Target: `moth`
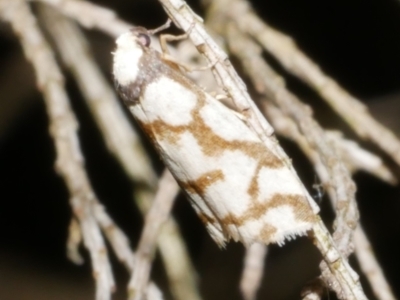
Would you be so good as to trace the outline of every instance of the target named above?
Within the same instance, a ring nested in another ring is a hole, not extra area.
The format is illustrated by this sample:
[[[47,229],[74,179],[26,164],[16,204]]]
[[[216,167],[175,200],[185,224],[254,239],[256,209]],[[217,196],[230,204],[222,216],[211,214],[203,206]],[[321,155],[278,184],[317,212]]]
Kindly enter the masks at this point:
[[[230,238],[248,245],[255,242],[283,244],[285,240],[304,234],[311,229],[317,220],[318,207],[306,194],[305,188],[280,157],[265,145],[237,114],[195,84],[181,71],[177,65],[166,59],[164,55],[150,47],[150,32],[141,27],[136,27],[118,37],[113,55],[113,73],[116,90],[153,144],[191,203],[212,237],[219,246],[223,246]]]

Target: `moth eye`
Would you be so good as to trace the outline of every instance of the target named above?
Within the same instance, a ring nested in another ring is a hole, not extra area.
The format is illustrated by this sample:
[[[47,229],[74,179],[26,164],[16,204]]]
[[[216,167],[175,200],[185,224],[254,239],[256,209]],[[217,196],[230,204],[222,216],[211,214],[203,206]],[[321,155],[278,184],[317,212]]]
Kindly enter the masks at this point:
[[[150,36],[146,34],[142,33],[141,32],[138,36],[138,39],[141,44],[146,47],[149,47],[151,42]]]

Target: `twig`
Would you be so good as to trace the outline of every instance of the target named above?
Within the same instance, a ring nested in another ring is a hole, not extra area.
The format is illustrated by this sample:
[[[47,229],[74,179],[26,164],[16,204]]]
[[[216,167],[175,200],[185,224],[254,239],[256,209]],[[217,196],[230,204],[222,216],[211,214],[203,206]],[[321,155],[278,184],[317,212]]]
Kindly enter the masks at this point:
[[[281,63],[286,70],[305,82],[317,91],[321,96],[348,124],[361,138],[369,139],[377,145],[390,156],[400,165],[400,141],[392,132],[381,124],[370,115],[367,108],[356,98],[351,95],[334,80],[322,72],[318,66],[298,48],[290,37],[269,26],[257,16],[250,8],[247,2],[241,0],[230,3],[230,11],[234,11],[241,17],[235,21],[241,30],[250,34],[269,52]]]
[[[115,12],[111,10],[86,1],[76,0],[29,0],[32,1],[42,2],[52,6],[53,6],[65,15],[78,21],[82,26],[91,29],[96,28],[114,37],[115,38],[124,32],[128,31],[131,25],[121,20],[116,16]]]
[[[143,214],[148,211],[154,198],[154,192],[152,191],[156,184],[156,178],[149,159],[144,151],[136,134],[130,125],[120,107],[115,94],[104,77],[90,54],[90,50],[85,38],[76,26],[54,10],[47,8],[45,12],[45,19],[48,29],[54,38],[59,51],[63,59],[74,75],[102,133],[110,152],[114,154],[133,182],[144,181],[145,185],[140,184],[136,186],[134,198]],[[157,242],[166,270],[172,293],[177,300],[199,300],[200,296],[197,288],[194,270],[178,227],[171,217],[166,223]],[[105,230],[106,234],[114,230]],[[132,272],[131,264],[128,269]]]
[[[254,300],[261,284],[262,279],[264,270],[264,264],[265,258],[268,252],[267,246],[263,244],[255,243],[246,249],[246,252],[244,260],[244,265],[241,278],[240,285],[241,292],[245,300]]]
[[[151,208],[148,212],[145,219],[144,227],[141,233],[141,237],[137,248],[133,271],[128,288],[130,299],[142,299],[144,290],[147,285],[150,275],[151,266],[156,245],[157,238],[160,232],[161,227],[165,222],[169,216],[173,204],[176,197],[179,192],[179,188],[174,179],[168,170],[165,170],[159,182],[159,186]]]
[[[280,134],[294,141],[306,155],[312,163],[324,187],[327,191],[331,199],[335,197],[329,182],[329,178],[318,154],[307,142],[305,138],[300,133],[295,123],[271,103],[267,101],[262,101],[261,103],[268,118],[271,122],[278,134]],[[373,253],[371,250],[371,246],[360,224],[354,234],[355,253],[359,261],[362,270],[366,275],[372,288],[379,299],[395,299],[394,296],[385,298],[385,295],[392,295],[389,285],[386,280],[382,271],[379,266]],[[317,282],[307,286],[304,290],[304,299],[318,299],[321,294],[321,287]],[[364,268],[364,260],[368,264]]]
[[[178,0],[170,1],[164,0],[160,0],[172,20],[187,33],[199,51],[205,55],[209,61],[214,64],[214,69],[219,76],[219,79],[232,98],[239,112],[243,114],[249,125],[261,138],[265,143],[269,149],[273,149],[283,161],[287,157],[283,150],[279,147],[275,141],[267,136],[272,132],[269,128],[260,125],[267,124],[262,118],[258,118],[259,113],[252,103],[246,91],[242,81],[239,78],[226,58],[226,54],[214,43],[205,31],[198,18],[187,5],[184,1]],[[330,268],[340,284],[341,290],[337,289],[339,296],[344,295],[360,299],[366,299],[359,282],[358,276],[352,270],[345,259],[341,256],[331,238],[329,233],[320,219],[316,224],[313,231],[318,246]],[[295,176],[296,172],[288,162],[287,164]],[[310,206],[314,201],[310,199]],[[306,191],[304,193],[311,198]]]
[[[63,86],[63,78],[53,57],[53,53],[38,28],[36,19],[31,13],[27,4],[21,0],[4,0],[0,2],[2,17],[9,22],[19,37],[26,56],[33,64],[37,79],[37,83],[44,96],[50,121],[50,132],[55,142],[57,156],[56,169],[63,178],[70,192],[70,200],[74,213],[79,221],[84,243],[90,254],[92,263],[93,273],[96,283],[96,300],[110,299],[114,286],[114,281],[103,238],[92,211],[93,205],[97,200],[92,190],[83,165],[84,163],[81,153],[76,131],[78,125],[69,105],[68,99]]]
[[[93,212],[95,216],[96,220],[101,227],[117,257],[124,264],[127,269],[132,270],[133,267],[134,255],[130,247],[130,243],[128,238],[123,232],[114,222],[105,211],[104,207],[97,201],[93,207]]]
[[[326,136],[329,141],[335,146],[347,167],[353,173],[359,170],[362,170],[369,173],[386,182],[393,185],[397,183],[397,180],[390,170],[385,166],[381,158],[374,154],[360,147],[359,144],[354,141],[350,140],[344,138],[342,133],[338,131],[326,131]]]
[[[274,146],[270,137],[273,132],[272,128],[258,110],[248,94],[245,85],[236,72],[228,59],[227,55],[222,50],[213,40],[204,29],[201,18],[192,11],[185,1],[179,0],[159,0],[165,10],[176,25],[189,34],[189,37],[200,53],[202,53],[213,66],[214,73],[226,92],[231,96],[236,106],[238,111],[244,115],[250,127],[267,145],[269,149],[272,149],[281,154],[284,151]]]
[[[197,277],[196,271],[190,260],[184,241],[181,236],[176,223],[174,219],[170,218],[161,229],[158,239],[158,246],[161,254],[164,258],[164,264],[166,267],[166,272],[168,276],[172,293],[176,299],[185,300],[198,300],[202,299],[198,287]]]
[[[155,187],[157,179],[155,172],[151,167],[151,162],[145,151],[137,134],[133,129],[121,107],[117,96],[94,60],[89,47],[85,38],[78,27],[55,10],[45,5],[40,5],[39,10],[43,20],[55,43],[64,63],[71,71],[78,84],[81,91],[93,116],[101,131],[108,149],[118,160],[125,171],[134,182],[143,183],[150,187]]]
[[[231,50],[241,61],[246,71],[251,78],[258,92],[267,96],[274,100],[280,107],[286,113],[296,122],[310,144],[315,147],[321,156],[323,163],[331,179],[330,184],[335,187],[336,200],[335,202],[337,214],[334,238],[339,251],[346,257],[352,252],[352,241],[351,243],[352,231],[358,222],[358,211],[354,197],[355,187],[347,170],[341,162],[329,143],[327,142],[323,131],[312,117],[310,109],[304,105],[293,95],[288,92],[283,86],[282,79],[271,70],[266,64],[260,55],[261,51],[252,41],[240,33],[235,25],[236,19],[241,17],[233,11],[229,10],[229,19],[224,22],[226,29],[227,39]],[[334,274],[340,284],[336,290],[339,296],[344,294],[348,298],[355,292],[350,289],[362,290],[359,283],[353,285],[354,282],[344,283],[338,276]],[[213,13],[218,12],[218,17],[221,21],[222,10],[214,6]],[[322,237],[316,237],[318,246],[321,250]],[[221,8],[227,4],[222,1],[217,1]],[[330,265],[331,272],[336,273],[332,265]],[[358,296],[366,297],[362,293]],[[324,270],[326,266],[322,265]],[[216,1],[213,5],[217,5]]]
[[[354,197],[355,188],[347,170],[343,165],[327,140],[322,129],[312,117],[312,113],[310,108],[301,103],[296,96],[285,89],[282,79],[269,67],[261,57],[259,49],[254,43],[239,32],[232,22],[230,22],[227,29],[227,39],[232,53],[240,59],[247,73],[250,77],[259,93],[271,98],[296,124],[304,135],[309,144],[318,151],[329,174],[331,179],[331,185],[335,187],[337,199],[342,202],[337,210],[338,217],[336,226],[338,230],[342,230],[342,237],[338,245],[341,252],[347,254],[351,253],[351,249],[349,249],[351,238],[351,228],[346,229],[347,224],[353,223],[357,224],[358,217]],[[344,215],[349,210],[353,211],[352,215]],[[352,218],[346,220],[341,218]]]
[[[67,257],[74,263],[78,265],[83,264],[84,260],[83,258],[79,252],[79,246],[81,245],[82,241],[82,234],[79,222],[75,217],[72,217],[70,223],[69,227],[69,231],[67,243]]]
[[[373,252],[371,245],[368,240],[360,225],[356,230],[354,235],[355,245],[355,252],[361,268],[363,272],[366,276],[370,284],[377,299],[382,300],[394,300],[396,299],[389,285],[386,280],[382,270]]]
[[[335,146],[338,153],[348,169],[353,173],[362,170],[371,174],[390,184],[395,184],[397,180],[388,168],[384,164],[381,158],[374,154],[362,148],[354,141],[345,139],[338,131],[325,131],[325,135],[329,143]],[[264,112],[278,134],[294,141],[308,157],[313,164],[315,169],[323,168],[322,163],[315,148],[311,147],[305,138],[300,132],[294,121],[287,116],[278,108],[269,101],[263,98],[260,104]],[[326,176],[327,180],[325,183],[326,186],[330,186],[328,174]]]
[[[270,69],[266,69],[262,75],[259,67],[263,65],[261,61],[254,58],[260,51],[255,47],[254,53],[249,53],[251,43],[248,39],[245,43],[247,49],[240,50],[236,53],[245,53],[249,62],[253,59],[252,65],[247,65],[244,69],[249,72],[249,70],[259,70],[258,74],[253,72],[253,80],[256,81],[255,85],[259,92],[265,93],[275,101],[279,101],[286,97],[288,101],[286,104],[281,102],[281,107],[296,121],[306,138],[312,138],[309,146],[305,146],[305,141],[300,142],[304,148],[309,148],[307,152],[312,156],[317,164],[320,176],[325,177],[325,181],[329,186],[331,198],[337,207],[344,204],[336,202],[340,194],[340,185],[338,185],[336,193],[332,190],[334,184],[328,180],[336,177],[331,175],[334,170],[329,171],[329,167],[332,167],[334,160],[330,159],[333,155],[328,152],[330,144],[336,145],[341,152],[342,157],[350,163],[373,173],[377,176],[392,183],[396,181],[394,177],[387,168],[383,166],[382,160],[361,149],[353,142],[342,140],[339,141],[337,136],[326,135],[326,146],[322,149],[324,137],[322,130],[317,134],[304,130],[306,119],[300,115],[303,110],[304,116],[311,115],[307,112],[307,108],[301,109],[300,105],[294,105],[293,101],[295,98],[283,89],[281,79]],[[355,226],[358,217],[358,213],[355,206],[349,210],[346,209],[342,211],[348,214],[343,216],[343,221],[337,220],[336,225],[343,223],[342,234],[333,234],[336,241],[343,235],[346,225],[350,223],[350,228],[347,229],[348,239],[350,239],[351,227]],[[340,250],[348,256],[352,251],[351,246],[347,250],[344,248],[347,238],[343,239],[345,243],[339,244]],[[264,78],[264,86],[256,80],[260,78]],[[319,151],[319,155],[311,154],[314,148]],[[242,12],[238,9],[235,20],[240,19],[238,17]],[[386,283],[384,276],[380,276],[380,280],[384,283]],[[326,167],[327,165],[327,170],[323,170],[321,163]],[[354,194],[350,202],[355,203]],[[236,11],[232,9],[230,11],[232,15]],[[358,234],[364,234],[360,228]],[[376,260],[372,255],[370,260]],[[345,181],[350,180],[346,175]],[[372,286],[377,284],[371,281]],[[236,35],[233,40],[238,40]],[[316,140],[315,136],[321,137]],[[339,230],[337,226],[335,233]],[[340,175],[335,178],[340,179]],[[344,185],[345,190],[348,188]],[[275,83],[275,87],[271,86]]]

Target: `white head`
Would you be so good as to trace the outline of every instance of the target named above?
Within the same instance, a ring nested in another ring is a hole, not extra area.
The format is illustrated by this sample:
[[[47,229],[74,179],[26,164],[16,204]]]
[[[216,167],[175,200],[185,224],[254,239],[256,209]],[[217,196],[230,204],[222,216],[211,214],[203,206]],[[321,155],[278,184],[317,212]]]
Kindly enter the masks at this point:
[[[122,85],[127,85],[135,81],[137,77],[139,70],[139,62],[143,54],[143,47],[148,47],[150,43],[150,38],[148,34],[139,30],[131,30],[131,31],[124,33],[117,38],[116,43],[116,49],[113,54],[114,55],[113,64],[113,74],[118,83]]]

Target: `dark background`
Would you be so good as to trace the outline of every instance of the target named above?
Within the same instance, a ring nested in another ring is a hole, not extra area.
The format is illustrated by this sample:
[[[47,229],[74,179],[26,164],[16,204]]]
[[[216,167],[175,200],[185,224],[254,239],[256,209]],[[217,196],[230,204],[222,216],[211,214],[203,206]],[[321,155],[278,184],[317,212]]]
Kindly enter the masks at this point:
[[[48,134],[48,122],[41,95],[36,89],[31,67],[24,59],[19,44],[8,26],[0,22],[0,262],[0,299],[94,299],[94,292],[90,265],[75,266],[65,258],[65,242],[71,213],[64,184],[54,173],[54,148]],[[338,81],[341,85],[368,105],[373,115],[398,133],[400,128],[400,1],[392,0],[357,1],[353,0],[321,1],[279,0],[252,1],[255,8],[267,22],[293,37],[300,48],[319,64],[324,71]],[[142,220],[132,201],[132,185],[113,157],[108,154],[101,137],[71,78],[67,74],[67,85],[74,108],[80,121],[80,136],[90,178],[97,194],[119,226],[131,237],[134,246],[137,242]],[[400,238],[400,187],[392,187],[364,173],[357,173],[355,177],[362,223],[372,243],[377,256],[396,295],[400,296],[400,263],[398,253]],[[244,250],[242,246],[232,243],[222,251],[212,242],[185,199],[181,198],[177,201],[174,211],[187,241],[189,250],[199,275],[201,292],[205,299],[241,299],[238,286]],[[307,239],[299,239],[282,247],[271,246],[259,299],[299,299],[299,291],[304,284],[318,274],[319,255]],[[120,1],[95,1],[112,8],[127,21],[150,28],[159,26],[167,18],[156,0]],[[289,88],[315,107],[317,118],[326,127],[339,127],[354,137],[348,128],[321,104],[316,94],[292,77],[287,75]],[[106,75],[110,78],[112,39],[98,32],[85,32],[92,43],[94,53]],[[300,152],[289,142],[283,140],[283,145],[293,159],[302,178],[311,187],[315,180],[313,171]],[[123,299],[128,276],[113,256],[114,267],[118,283],[117,299]],[[157,257],[153,272],[155,281],[164,289],[166,280],[160,261]],[[321,204],[328,221],[331,216],[326,198]],[[200,3],[194,1],[193,8],[203,15]],[[387,156],[383,156],[389,165],[399,172]],[[367,148],[380,152],[370,144],[363,143]],[[160,162],[155,157],[154,164],[160,170]]]

